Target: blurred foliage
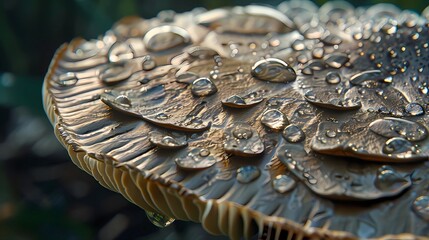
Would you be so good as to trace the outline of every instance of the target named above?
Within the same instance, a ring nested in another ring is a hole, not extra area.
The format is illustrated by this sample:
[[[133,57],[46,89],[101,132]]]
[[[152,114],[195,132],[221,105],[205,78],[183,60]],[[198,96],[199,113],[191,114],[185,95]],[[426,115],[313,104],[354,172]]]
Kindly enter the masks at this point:
[[[56,49],[63,43],[79,36],[89,39],[101,35],[123,16],[136,15],[146,18],[153,18],[162,10],[171,9],[177,12],[188,11],[196,7],[211,9],[222,6],[245,5],[255,2],[277,6],[282,0],[189,0],[185,1],[169,0],[68,0],[64,1],[52,0],[2,0],[0,4],[0,80],[0,158],[0,239],[143,239],[147,240],[170,239],[222,239],[205,235],[200,226],[177,222],[171,227],[159,231],[146,220],[144,212],[137,207],[129,203],[119,195],[103,188],[88,175],[73,165],[53,135],[53,131],[43,112],[41,97],[42,80]],[[403,9],[410,9],[420,12],[428,5],[427,0],[394,0],[388,1]],[[387,1],[373,0],[349,1],[356,6],[366,6]],[[319,6],[327,0],[314,0]],[[38,127],[33,130],[28,130],[31,124]]]

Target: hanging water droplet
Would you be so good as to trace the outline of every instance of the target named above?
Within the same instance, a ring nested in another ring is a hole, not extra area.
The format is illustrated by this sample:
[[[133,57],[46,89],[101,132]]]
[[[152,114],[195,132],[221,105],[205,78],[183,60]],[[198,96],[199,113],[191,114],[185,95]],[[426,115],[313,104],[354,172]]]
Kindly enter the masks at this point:
[[[123,107],[127,107],[127,108],[131,107],[131,102],[129,98],[125,95],[120,95],[115,98],[115,103],[122,105]]]
[[[57,81],[57,82],[60,86],[64,86],[64,87],[68,86],[72,86],[76,84],[78,80],[75,74],[76,73],[70,72],[66,72],[68,73],[64,73],[58,76]]]
[[[424,108],[418,103],[413,102],[408,104],[407,104],[405,108],[405,112],[412,116],[419,116],[424,114]]]
[[[153,212],[147,211],[145,211],[147,216],[151,223],[158,227],[163,228],[167,227],[168,226],[174,222],[176,220],[173,218],[171,218],[161,214]]]
[[[427,195],[423,195],[418,197],[414,200],[414,201],[412,206],[414,211],[421,217],[425,220],[428,221],[429,221],[429,196]]]
[[[204,77],[197,79],[192,83],[191,87],[191,91],[194,96],[200,97],[209,96],[217,92],[217,88],[213,82],[209,79]]]
[[[255,166],[244,166],[237,169],[237,180],[242,183],[249,183],[257,179],[261,174],[261,172],[259,168]]]
[[[302,141],[305,139],[305,135],[301,128],[295,125],[288,125],[283,131],[282,135],[288,142],[293,143],[297,143]]]
[[[341,77],[339,73],[335,72],[329,72],[326,76],[325,80],[326,80],[327,83],[332,84],[337,84],[341,82]]]
[[[192,170],[198,170],[208,168],[212,166],[216,163],[216,159],[211,155],[209,150],[205,148],[195,148],[190,151],[175,159],[176,164],[181,168],[183,169]]]
[[[275,131],[279,131],[289,124],[289,122],[286,116],[280,111],[276,109],[271,109],[266,111],[262,114],[261,123],[266,126]]]
[[[402,176],[395,170],[392,168],[388,166],[384,165],[378,169],[375,181],[375,186],[379,189],[383,191],[392,191],[399,188],[403,187],[403,185],[409,185],[410,183],[409,181]]]
[[[293,189],[296,185],[296,180],[291,177],[287,175],[278,175],[273,179],[272,183],[273,187],[277,192],[281,193],[285,193]]]
[[[186,136],[172,133],[167,135],[156,131],[153,131],[149,133],[149,141],[153,144],[161,148],[172,149],[178,149],[187,146]]]
[[[261,60],[255,63],[252,67],[251,73],[255,78],[266,81],[277,82],[283,82],[285,83],[293,81],[296,79],[296,74],[293,68],[291,67],[285,62],[279,59],[273,58],[269,58],[267,59]]]
[[[143,42],[147,50],[153,52],[157,52],[162,51],[173,48],[178,46],[185,45],[191,42],[190,34],[184,29],[176,26],[165,25],[163,26],[155,27],[148,31],[143,38]]]
[[[154,69],[156,67],[156,63],[154,59],[149,55],[148,55],[144,57],[143,56],[142,66],[143,70],[149,71],[150,70]]]

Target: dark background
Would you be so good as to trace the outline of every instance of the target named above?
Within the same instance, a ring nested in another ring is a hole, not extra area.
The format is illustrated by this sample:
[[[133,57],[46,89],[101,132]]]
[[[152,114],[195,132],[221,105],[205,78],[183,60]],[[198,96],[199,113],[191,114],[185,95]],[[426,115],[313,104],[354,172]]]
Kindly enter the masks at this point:
[[[155,17],[160,10],[172,9],[178,12],[188,11],[196,7],[211,9],[216,7],[249,4],[255,1],[241,0],[189,0],[185,1],[171,0],[124,0],[120,1],[106,0],[2,0],[0,4],[0,240],[7,239],[141,239],[149,240],[174,239],[226,239],[222,237],[212,237],[204,233],[199,225],[177,221],[169,227],[161,230],[151,225],[146,218],[144,211],[128,202],[119,195],[103,188],[91,177],[73,165],[69,159],[67,153],[59,144],[53,135],[53,131],[43,111],[41,93],[42,81],[54,52],[61,44],[79,36],[89,39],[98,37],[111,27],[114,22],[127,15],[136,15],[146,18]],[[398,0],[390,2],[401,8],[414,10],[420,13],[428,4],[426,0]],[[384,1],[368,0],[366,1],[351,1],[355,5],[369,5]],[[281,1],[259,1],[259,3],[278,5]],[[319,6],[326,1],[316,1]]]

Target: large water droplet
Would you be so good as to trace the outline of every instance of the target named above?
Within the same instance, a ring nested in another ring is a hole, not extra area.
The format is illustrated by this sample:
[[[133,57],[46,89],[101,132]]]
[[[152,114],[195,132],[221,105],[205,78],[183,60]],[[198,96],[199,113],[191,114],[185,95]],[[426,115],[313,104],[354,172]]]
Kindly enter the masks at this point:
[[[261,174],[261,172],[259,168],[255,166],[244,166],[237,169],[237,180],[242,183],[249,183],[257,179]]]
[[[388,166],[383,166],[378,169],[375,181],[375,186],[379,189],[383,191],[393,191],[400,188],[404,185],[408,185],[411,183],[401,175],[395,170],[392,168]]]
[[[58,76],[57,81],[57,82],[60,86],[64,86],[64,87],[68,86],[72,86],[76,84],[78,80],[78,79],[75,74],[76,73],[70,72],[66,72],[68,73],[64,73]]]
[[[161,148],[172,149],[178,149],[187,146],[186,136],[185,135],[170,133],[172,134],[163,134],[159,132],[155,131],[153,131],[149,133],[149,141],[153,144]]]
[[[291,177],[287,175],[277,175],[272,181],[273,188],[278,192],[281,193],[285,193],[293,189],[296,185],[296,180]]]
[[[374,121],[369,125],[369,129],[374,132],[384,137],[389,138],[400,137],[406,139],[410,141],[420,141],[426,139],[428,135],[428,131],[425,127],[418,123],[402,119],[396,118],[392,118],[388,117],[383,119],[378,119]],[[394,142],[398,143],[402,141],[398,140]]]
[[[291,124],[284,129],[282,135],[288,142],[293,143],[297,143],[302,141],[305,139],[305,135],[301,128],[295,125]]]
[[[125,95],[120,95],[115,98],[114,102],[122,106],[127,108],[131,107],[131,100]]]
[[[264,59],[257,62],[253,65],[251,72],[252,76],[256,77],[258,79],[266,81],[277,82],[283,82],[285,83],[293,81],[296,79],[296,74],[293,68],[291,67],[285,62],[279,59],[273,58],[267,58],[269,59]]]
[[[262,114],[261,123],[266,126],[275,131],[279,131],[289,124],[289,122],[286,116],[280,111],[276,109],[271,109],[266,111]]]
[[[427,221],[429,221],[429,196],[427,195],[424,195],[417,197],[414,201],[412,206],[414,211],[421,217]]]
[[[189,152],[175,159],[176,164],[180,167],[184,169],[191,170],[198,170],[208,168],[212,166],[216,163],[216,159],[211,155],[209,150],[205,148],[194,148]]]
[[[163,228],[167,227],[168,226],[174,222],[176,220],[173,218],[171,218],[161,214],[153,212],[147,211],[146,210],[146,214],[151,223],[158,227]]]
[[[147,70],[146,71],[154,69],[156,67],[156,63],[154,59],[149,55],[146,55],[144,58],[143,56],[142,65],[143,70]]]
[[[192,83],[191,87],[191,91],[193,95],[199,97],[208,96],[213,94],[217,92],[217,88],[213,82],[208,78],[203,77],[198,79],[197,79]]]
[[[153,28],[146,33],[143,39],[143,43],[148,51],[157,52],[173,48],[181,45],[185,45],[190,43],[191,39],[189,33],[185,29],[175,26],[164,25],[166,26],[161,26]]]

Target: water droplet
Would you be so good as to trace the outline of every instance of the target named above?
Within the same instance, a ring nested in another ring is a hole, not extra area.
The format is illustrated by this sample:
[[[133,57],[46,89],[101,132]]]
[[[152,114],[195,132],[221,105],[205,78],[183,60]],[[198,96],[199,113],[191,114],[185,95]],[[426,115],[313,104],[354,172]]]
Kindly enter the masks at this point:
[[[296,79],[296,74],[293,68],[291,67],[285,62],[279,59],[273,58],[269,58],[267,59],[261,60],[255,63],[252,68],[251,73],[255,78],[266,81],[277,82],[283,82],[285,83],[293,81]]]
[[[219,55],[216,51],[212,49],[207,47],[197,46],[192,46],[194,47],[190,47],[186,52],[192,57],[200,59],[210,59],[217,55]]]
[[[191,91],[194,96],[200,97],[209,96],[217,92],[217,88],[213,82],[209,79],[204,77],[197,79],[192,83],[191,87]]]
[[[387,117],[383,119],[378,119],[374,121],[369,125],[369,129],[374,132],[384,137],[389,138],[399,137],[404,138],[410,141],[420,141],[427,138],[428,132],[426,128],[422,125],[418,123],[402,119]]]
[[[276,109],[271,109],[266,111],[262,114],[261,123],[266,126],[275,131],[277,131],[281,130],[286,126],[290,123],[289,122],[286,116],[280,111]]]
[[[337,84],[341,82],[341,77],[339,73],[335,72],[329,72],[326,76],[325,80],[326,80],[327,83],[332,84]]]
[[[375,186],[379,189],[383,191],[393,191],[397,189],[401,188],[405,185],[409,185],[411,183],[408,181],[395,170],[392,168],[388,166],[384,165],[378,169],[375,181]]]
[[[248,139],[252,137],[253,135],[253,130],[250,125],[246,125],[240,124],[241,125],[237,125],[233,130],[233,136],[239,139]]]
[[[170,134],[163,134],[159,132],[155,131],[153,131],[149,133],[149,141],[153,144],[161,148],[172,149],[178,149],[187,146],[186,136],[184,135],[172,133]]]
[[[155,118],[159,120],[165,120],[169,119],[169,116],[167,114],[163,113],[158,113]]]
[[[247,157],[255,156],[263,153],[265,148],[263,143],[259,135],[249,124],[245,123],[236,123],[236,124],[224,130],[224,150],[228,153],[235,155]]]
[[[239,105],[244,105],[246,104],[243,98],[237,95],[232,95],[234,96],[231,96],[224,100],[222,103],[225,103],[223,104],[230,106],[228,105],[235,106]]]
[[[145,211],[147,216],[151,223],[158,227],[163,228],[167,227],[175,221],[175,219],[174,219],[158,213],[147,211]]]
[[[327,137],[331,138],[335,138],[337,135],[336,131],[331,130],[327,130],[325,134]]]
[[[191,84],[197,79],[200,77],[196,74],[192,72],[183,72],[185,73],[181,73],[177,75],[176,76],[176,81],[180,83]]]
[[[106,84],[114,84],[123,81],[131,76],[132,72],[132,71],[131,67],[126,64],[122,63],[114,63],[116,64],[111,64],[107,67],[104,69],[100,71],[99,78],[101,80]]]
[[[108,54],[108,58],[111,63],[123,62],[124,61],[129,60],[134,58],[134,54],[131,48],[128,43],[122,42],[115,42],[110,48]]]
[[[383,153],[388,154],[400,154],[404,157],[408,157],[416,152],[416,149],[414,145],[409,141],[403,138],[397,137],[393,138],[388,139],[385,144],[383,147]]]
[[[326,44],[327,45],[338,45],[342,43],[342,40],[338,35],[334,34],[330,34],[328,35],[323,38],[322,37],[322,42]]]
[[[412,116],[419,116],[424,114],[424,108],[418,103],[413,102],[408,104],[407,104],[405,108],[405,112]]]
[[[162,51],[173,48],[178,46],[185,45],[191,42],[190,34],[184,29],[176,26],[165,25],[163,26],[155,27],[148,31],[143,38],[143,42],[147,50],[153,52],[157,52]]]
[[[122,105],[123,107],[127,107],[127,108],[131,107],[131,102],[129,98],[125,95],[120,95],[115,98],[115,103]]]
[[[246,108],[251,107],[263,101],[264,99],[256,92],[252,92],[243,96],[233,95],[223,100],[222,99],[222,104],[229,107],[236,108]]]
[[[254,166],[244,166],[237,169],[237,180],[242,183],[249,183],[257,179],[261,174],[261,172],[259,168]]]
[[[75,74],[76,73],[70,72],[66,72],[68,73],[64,73],[58,76],[57,81],[57,82],[60,86],[64,86],[64,87],[68,86],[72,86],[76,84],[78,80]]]
[[[326,64],[331,67],[339,69],[340,68],[349,61],[349,56],[348,58],[347,54],[341,53],[332,53],[334,54],[327,55],[325,61]]]
[[[154,69],[156,67],[156,63],[154,59],[149,55],[148,55],[144,57],[143,56],[142,66],[143,70],[147,70],[146,71]]]
[[[368,70],[356,74],[352,76],[351,75],[350,82],[351,84],[356,85],[363,85],[367,83],[368,82],[376,82],[384,80],[384,76],[380,70]]]
[[[195,148],[190,151],[175,159],[176,164],[180,167],[184,169],[191,170],[198,170],[208,168],[212,166],[216,163],[216,159],[211,155],[209,150],[205,148]]]
[[[414,211],[421,217],[427,221],[429,221],[429,196],[427,195],[424,195],[417,197],[414,201],[412,206]]]
[[[292,177],[285,175],[278,175],[273,179],[272,183],[273,187],[277,192],[281,193],[285,193],[293,189],[296,185],[296,181]]]
[[[324,49],[321,47],[318,47],[314,48],[312,52],[312,56],[317,59],[319,59],[323,58],[324,54]]]
[[[288,142],[293,143],[297,143],[302,141],[305,139],[305,135],[301,128],[295,125],[288,125],[283,131],[282,135]]]

